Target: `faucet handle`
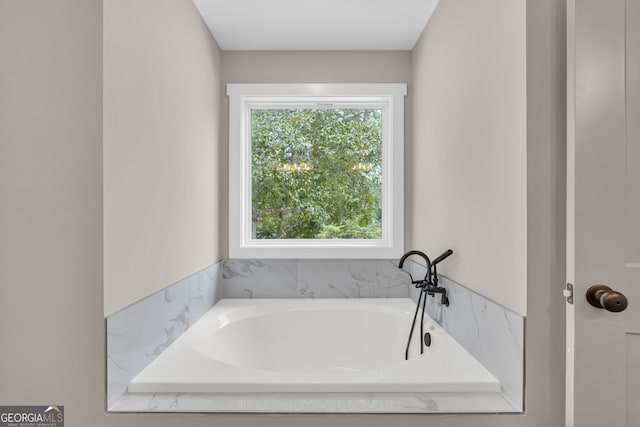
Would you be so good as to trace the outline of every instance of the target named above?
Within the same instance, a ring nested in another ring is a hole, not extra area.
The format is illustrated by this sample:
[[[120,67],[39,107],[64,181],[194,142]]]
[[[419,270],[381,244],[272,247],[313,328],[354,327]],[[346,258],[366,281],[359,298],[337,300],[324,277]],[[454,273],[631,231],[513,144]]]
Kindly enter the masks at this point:
[[[441,299],[441,304],[448,307],[450,303],[449,304],[449,299],[446,292],[446,288],[445,290],[442,294]]]
[[[418,280],[412,282],[415,286],[417,288],[423,288],[428,287],[428,282],[424,280]]]
[[[423,288],[428,286],[428,282],[425,280],[414,280],[411,274],[409,273],[408,273],[410,277],[411,280],[411,284],[415,285],[416,288]]]

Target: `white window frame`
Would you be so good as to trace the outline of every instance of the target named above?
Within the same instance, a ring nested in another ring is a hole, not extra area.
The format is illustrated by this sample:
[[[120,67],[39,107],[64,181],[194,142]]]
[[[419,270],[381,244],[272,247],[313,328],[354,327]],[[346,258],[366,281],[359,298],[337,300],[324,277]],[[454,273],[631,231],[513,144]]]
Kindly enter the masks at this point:
[[[289,259],[312,258],[337,259],[380,259],[400,257],[404,251],[404,98],[407,93],[407,84],[228,84],[229,110],[229,258],[274,258]],[[251,106],[278,105],[312,105],[341,104],[374,105],[383,109],[382,172],[382,239],[254,239],[252,235],[251,208]]]

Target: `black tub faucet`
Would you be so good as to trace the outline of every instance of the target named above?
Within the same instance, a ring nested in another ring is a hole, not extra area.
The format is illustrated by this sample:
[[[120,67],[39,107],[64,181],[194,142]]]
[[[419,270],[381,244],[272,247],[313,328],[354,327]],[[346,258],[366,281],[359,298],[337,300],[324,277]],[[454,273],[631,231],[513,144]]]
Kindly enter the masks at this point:
[[[426,264],[426,274],[424,279],[420,280],[414,280],[410,273],[411,283],[417,288],[421,289],[409,335],[405,352],[405,360],[408,360],[409,349],[419,310],[421,301],[422,301],[422,312],[420,324],[420,339],[421,349],[420,354],[424,353],[424,317],[427,295],[435,296],[436,293],[441,294],[441,304],[449,307],[449,301],[446,288],[437,286],[438,281],[436,265],[449,256],[453,254],[453,250],[449,249],[439,256],[432,262],[424,252],[413,250],[406,253],[402,256],[399,262],[398,267],[402,270],[405,260],[410,256],[417,255],[423,258]]]

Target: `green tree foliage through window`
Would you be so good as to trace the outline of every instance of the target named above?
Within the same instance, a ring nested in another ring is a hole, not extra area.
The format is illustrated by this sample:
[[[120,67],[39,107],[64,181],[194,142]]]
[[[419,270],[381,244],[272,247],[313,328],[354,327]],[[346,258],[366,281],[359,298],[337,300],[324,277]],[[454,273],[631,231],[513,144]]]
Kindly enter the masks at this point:
[[[380,239],[382,231],[381,222],[382,176],[382,110],[374,108],[320,108],[302,109],[253,109],[251,116],[252,219],[254,239]]]

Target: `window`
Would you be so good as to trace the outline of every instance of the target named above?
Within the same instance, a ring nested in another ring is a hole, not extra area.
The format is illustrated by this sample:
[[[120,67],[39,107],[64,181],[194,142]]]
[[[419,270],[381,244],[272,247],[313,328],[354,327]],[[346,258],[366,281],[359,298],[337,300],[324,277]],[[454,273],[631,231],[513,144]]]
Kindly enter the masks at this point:
[[[406,84],[228,84],[227,91],[230,98],[229,149],[229,255],[233,258],[396,258],[403,253],[403,188],[404,100]]]

